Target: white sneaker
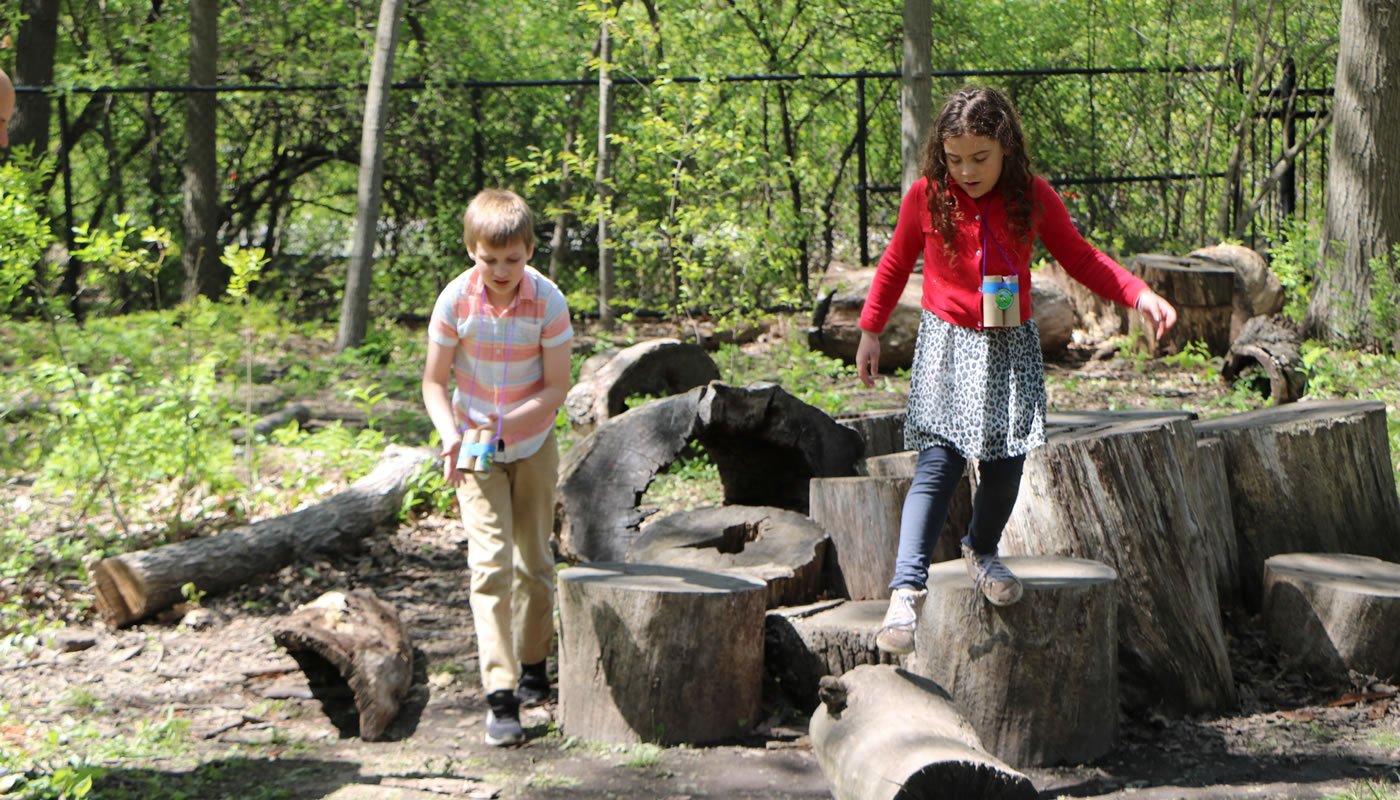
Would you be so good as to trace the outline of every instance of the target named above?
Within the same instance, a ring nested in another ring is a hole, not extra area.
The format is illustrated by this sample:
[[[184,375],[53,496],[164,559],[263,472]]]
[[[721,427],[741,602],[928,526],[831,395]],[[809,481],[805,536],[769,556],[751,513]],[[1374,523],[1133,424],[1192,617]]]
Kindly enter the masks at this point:
[[[926,590],[900,587],[894,590],[885,616],[876,636],[876,644],[879,649],[894,655],[905,655],[913,651],[918,613],[927,594]]]

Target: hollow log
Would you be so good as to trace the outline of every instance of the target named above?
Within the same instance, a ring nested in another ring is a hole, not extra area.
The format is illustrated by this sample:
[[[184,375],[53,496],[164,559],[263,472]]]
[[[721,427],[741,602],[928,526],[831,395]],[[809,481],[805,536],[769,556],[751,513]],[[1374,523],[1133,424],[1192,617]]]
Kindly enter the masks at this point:
[[[672,514],[647,524],[628,550],[627,562],[657,564],[737,574],[766,583],[767,608],[803,604],[815,600],[823,590],[823,567],[829,539],[821,527],[801,514],[773,507],[719,506]]]
[[[941,686],[949,686],[952,699],[977,731],[985,750],[1017,768],[1088,762],[1108,753],[1116,745],[1119,708],[1117,686],[1116,575],[1110,567],[1095,561],[1061,557],[1008,556],[1004,563],[1024,582],[1025,594],[1017,604],[999,608],[984,601],[961,561],[934,565],[929,571],[928,592],[917,629],[915,669]]]
[[[559,626],[559,698],[561,727],[568,735],[608,742],[704,743],[744,734],[759,721],[762,687],[765,584],[733,575],[658,565],[615,563],[596,563],[562,570],[558,575]]]
[[[1244,323],[1238,335],[1233,341],[1221,368],[1221,380],[1232,385],[1249,366],[1255,365],[1262,369],[1268,379],[1258,388],[1276,405],[1295,402],[1306,392],[1307,374],[1299,351],[1301,336],[1287,320],[1258,316]]]
[[[1262,580],[1265,560],[1274,555],[1297,552],[1335,552],[1370,556],[1400,562],[1400,499],[1396,492],[1384,404],[1372,401],[1332,400],[1275,406],[1195,423],[1198,436],[1218,438],[1225,446],[1232,514],[1239,547],[1241,601],[1254,613],[1262,607]]]
[[[618,351],[602,365],[580,380],[569,389],[565,403],[566,414],[576,433],[586,434],[602,422],[627,410],[627,398],[638,395],[667,396],[678,394],[720,378],[719,371],[713,360],[700,345],[662,338],[644,341]]]
[[[1311,667],[1321,669],[1338,678],[1346,678],[1348,669],[1391,680],[1400,674],[1400,564],[1365,556],[1324,553],[1292,553],[1272,556],[1265,561],[1263,616],[1271,637],[1284,650]]]
[[[359,716],[359,737],[366,742],[378,740],[398,713],[412,683],[413,653],[406,631],[396,611],[368,591],[331,592],[300,608],[279,622],[273,632],[274,643],[288,651],[306,674],[314,696],[339,684],[329,673],[329,668],[350,687]]]
[[[193,539],[103,559],[92,568],[97,609],[111,626],[126,626],[181,601],[181,586],[192,582],[200,592],[214,594],[245,583],[256,575],[271,572],[298,559],[325,552],[342,551],[396,516],[409,480],[437,456],[433,450],[390,445],[373,471],[341,492],[313,506],[208,537]]]
[[[977,734],[940,686],[926,678],[889,665],[862,665],[840,676],[823,678],[822,701],[810,720],[812,748],[837,800],[940,800],[944,798],[981,798],[985,800],[1030,800],[1039,796],[1031,780],[984,750]]]
[[[1223,356],[1231,344],[1230,330],[1236,274],[1233,269],[1203,260],[1156,254],[1139,254],[1129,262],[1126,269],[1144,280],[1151,289],[1174,305],[1178,315],[1176,324],[1161,341],[1156,340],[1155,328],[1138,313],[1129,316],[1130,331],[1140,332],[1147,342],[1149,352],[1155,356],[1179,353],[1189,342],[1202,341],[1213,356]]]
[[[811,504],[810,516],[830,536],[828,579],[830,587],[839,596],[855,600],[887,600],[891,594],[888,584],[892,577],[897,550],[902,507],[911,482],[909,478],[841,477],[812,479],[810,492]]]
[[[836,600],[801,606],[770,609],[765,620],[765,669],[783,695],[798,709],[809,715],[818,703],[817,692],[821,678],[828,675],[839,676],[861,664],[892,664],[909,668],[910,656],[895,656],[878,649],[875,639],[888,605],[885,601],[846,601]]]
[[[806,513],[808,505],[808,481],[813,477],[852,474],[862,445],[858,434],[772,384],[741,388],[715,381],[681,395],[655,400],[610,419],[572,447],[560,464],[559,500],[559,552],[572,561],[622,561],[648,513],[637,504],[654,477],[673,462],[689,441],[698,441],[718,469],[727,505],[773,506]]]
[[[1229,535],[1229,520],[1210,515],[1197,462],[1196,436],[1186,415],[1173,418],[1139,418],[1063,430],[1049,434],[1047,445],[1027,457],[1019,498],[1001,542],[1001,553],[1068,556],[1104,562],[1119,574],[1118,640],[1126,687],[1174,711],[1214,710],[1234,705],[1234,682],[1227,656],[1214,576],[1213,538]]]

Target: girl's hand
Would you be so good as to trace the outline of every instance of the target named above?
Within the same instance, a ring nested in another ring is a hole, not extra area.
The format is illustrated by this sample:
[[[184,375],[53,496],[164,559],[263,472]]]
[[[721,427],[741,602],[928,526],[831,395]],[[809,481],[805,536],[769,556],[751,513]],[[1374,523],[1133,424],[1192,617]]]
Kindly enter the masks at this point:
[[[880,345],[878,335],[862,329],[861,336],[855,360],[859,378],[867,388],[874,388],[874,378],[878,373],[878,368],[880,356]]]
[[[1136,303],[1136,309],[1153,321],[1156,339],[1160,340],[1174,325],[1177,319],[1177,312],[1170,303],[1150,289],[1146,289],[1139,296]]]

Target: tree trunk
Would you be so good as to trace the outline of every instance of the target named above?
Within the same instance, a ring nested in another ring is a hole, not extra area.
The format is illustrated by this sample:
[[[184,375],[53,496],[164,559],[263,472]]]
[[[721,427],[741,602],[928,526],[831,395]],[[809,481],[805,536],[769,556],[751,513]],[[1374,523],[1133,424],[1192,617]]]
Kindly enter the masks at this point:
[[[901,196],[921,177],[921,153],[924,140],[932,121],[932,5],[931,0],[904,0],[904,10],[902,76],[900,101],[901,119],[901,161],[902,167]]]
[[[1141,698],[1177,711],[1214,710],[1234,705],[1234,685],[1225,646],[1213,570],[1217,549],[1211,540],[1232,535],[1229,519],[1210,518],[1197,464],[1197,437],[1186,415],[1153,419],[1149,417],[1062,430],[1050,434],[1048,444],[1027,457],[1019,499],[1000,544],[1003,554],[1062,555],[1104,562],[1120,575],[1118,622],[1119,659],[1130,677],[1126,689],[1142,691]]]
[[[668,396],[688,391],[720,378],[720,373],[712,358],[697,344],[683,343],[675,339],[651,339],[631,346],[617,352],[601,367],[585,378],[581,372],[580,379],[568,391],[565,403],[566,414],[576,434],[587,434],[603,422],[626,411],[628,398],[639,395]]]
[[[363,342],[367,330],[369,297],[382,196],[384,129],[389,107],[389,97],[393,81],[393,61],[398,35],[403,0],[381,0],[363,119],[357,192],[357,208],[354,237],[336,342],[337,353],[358,346]]]
[[[1400,581],[1400,564],[1364,556],[1320,553],[1293,553],[1274,556],[1265,561],[1264,584],[1264,618],[1272,639],[1290,654],[1342,681],[1350,670],[1391,679],[1400,673]]]
[[[312,554],[342,549],[370,534],[397,513],[409,479],[425,465],[435,461],[434,451],[391,446],[374,470],[351,487],[314,506],[215,535],[102,559],[92,569],[97,608],[109,624],[120,627],[137,621],[181,601],[181,587],[190,582],[201,592],[217,593]]]
[[[328,592],[283,619],[272,632],[275,643],[289,652],[305,673],[314,696],[321,697],[325,707],[332,712],[338,705],[334,691],[342,681],[350,686],[358,713],[358,735],[364,741],[377,741],[396,716],[413,680],[413,655],[406,631],[396,611],[368,591],[345,592]]]
[[[599,273],[599,323],[604,330],[613,330],[614,318],[610,303],[613,298],[614,260],[615,254],[610,242],[609,221],[612,211],[613,192],[611,185],[612,149],[608,139],[612,126],[614,91],[610,72],[612,55],[611,18],[602,21],[599,36],[599,109],[595,189],[600,202],[598,223]]]
[[[210,91],[193,91],[186,94],[186,153],[184,199],[185,240],[182,257],[185,276],[183,299],[187,301],[200,294],[213,298],[222,296],[227,280],[227,271],[221,264],[217,244],[218,208],[217,157],[217,93]],[[214,86],[218,79],[218,2],[214,0],[190,0],[190,20],[189,83],[198,86]]]
[[[821,702],[810,722],[812,748],[832,790],[833,800],[936,800],[942,798],[981,798],[985,800],[1031,800],[1039,795],[1030,780],[984,750],[975,731],[941,687],[928,679],[888,665],[863,665],[840,676],[822,679]]]
[[[742,735],[758,723],[761,706],[765,585],[761,582],[731,575],[665,566],[603,562],[565,569],[558,574],[559,626],[559,720],[566,735],[606,742],[702,743]]]
[[[1052,557],[1006,557],[1005,565],[1023,581],[1026,592],[1021,601],[1005,608],[986,604],[961,561],[934,565],[929,572],[928,589],[916,635],[915,669],[940,685],[951,687],[952,700],[967,716],[988,752],[1016,767],[1093,762],[1116,745],[1118,716],[1116,603],[1117,575],[1111,568],[1092,560]]]
[[[820,524],[832,541],[829,585],[837,595],[855,600],[882,600],[891,597],[889,586],[898,549],[901,513],[911,480],[906,478],[861,477],[813,478],[810,489],[811,518]]]
[[[817,704],[819,683],[823,676],[839,676],[862,664],[891,664],[907,667],[911,656],[894,656],[878,649],[875,639],[888,605],[885,601],[848,601],[834,600],[805,606],[779,608],[768,611],[765,627],[765,669],[785,698],[801,711],[810,714]]]
[[[1343,0],[1340,25],[1324,224],[1321,239],[1323,270],[1314,287],[1307,314],[1306,329],[1308,336],[1335,340],[1359,335],[1368,342],[1375,339],[1370,312],[1373,258],[1389,258],[1394,245],[1400,245],[1400,76],[1400,3],[1395,0]]]
[[[47,88],[52,85],[60,4],[59,0],[24,0],[21,7],[24,18],[19,27],[15,57],[14,82],[18,85]],[[15,114],[9,129],[9,142],[12,149],[30,146],[37,161],[48,156],[51,101],[48,94],[40,92],[17,95]]]

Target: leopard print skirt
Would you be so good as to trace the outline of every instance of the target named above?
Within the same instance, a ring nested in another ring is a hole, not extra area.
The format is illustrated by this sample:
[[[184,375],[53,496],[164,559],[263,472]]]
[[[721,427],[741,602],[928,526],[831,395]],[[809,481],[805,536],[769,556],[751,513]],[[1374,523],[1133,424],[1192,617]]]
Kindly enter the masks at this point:
[[[905,447],[920,451],[936,444],[951,446],[969,459],[994,460],[1022,455],[1045,443],[1046,395],[1038,330],[1033,320],[1014,327],[979,330],[952,324],[924,309],[916,344],[905,427]]]

